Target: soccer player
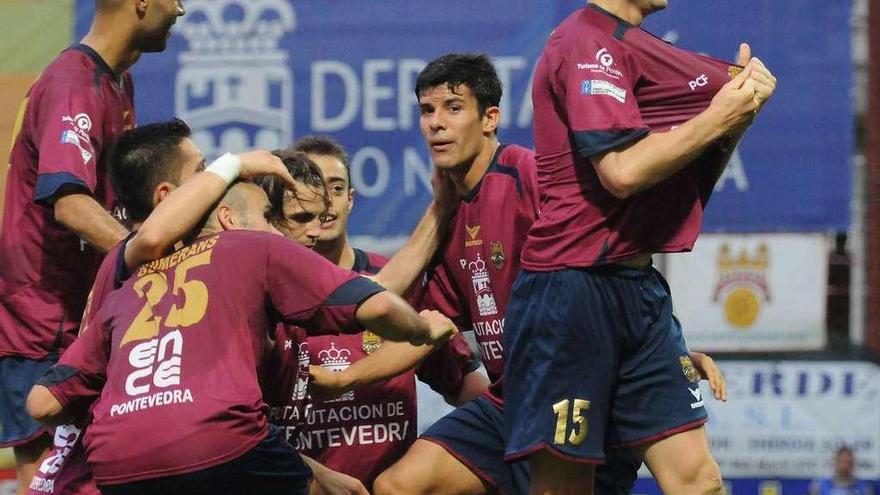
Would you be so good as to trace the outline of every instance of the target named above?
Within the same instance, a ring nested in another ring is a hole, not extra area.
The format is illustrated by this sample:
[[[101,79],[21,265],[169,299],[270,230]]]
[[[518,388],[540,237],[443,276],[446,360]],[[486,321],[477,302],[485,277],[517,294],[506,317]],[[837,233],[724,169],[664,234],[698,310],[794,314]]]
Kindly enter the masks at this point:
[[[19,495],[25,492],[39,459],[46,452],[49,439],[45,430],[25,413],[24,400],[34,380],[54,363],[76,334],[88,291],[102,254],[125,236],[127,231],[108,211],[115,207],[112,190],[105,174],[107,145],[135,123],[132,80],[128,69],[142,53],[163,51],[174,20],[185,13],[181,4],[174,0],[95,0],[95,15],[90,31],[80,42],[61,53],[43,72],[30,89],[19,114],[11,149],[0,240],[0,421],[3,425],[0,447],[13,446],[16,458]]]
[[[667,284],[651,265],[652,253],[690,251],[699,231],[703,211],[717,179],[740,137],[775,89],[775,80],[759,60],[751,57],[747,45],[741,45],[738,66],[676,48],[638,28],[645,16],[666,6],[666,0],[595,0],[566,18],[549,37],[535,72],[532,91],[541,215],[529,231],[522,253],[522,271],[514,286],[506,315],[505,426],[508,460],[529,459],[531,493],[592,494],[593,464],[602,462],[609,447],[630,447],[643,457],[665,493],[720,493],[721,474],[709,451],[704,425],[706,416],[695,372],[673,311]]]
[[[302,493],[310,473],[297,455],[287,455],[290,448],[275,428],[268,428],[256,372],[266,343],[266,329],[275,321],[300,324],[312,331],[355,331],[365,324],[386,338],[421,344],[448,338],[455,329],[449,320],[433,311],[419,316],[399,297],[382,290],[377,284],[333,265],[305,248],[280,237],[265,216],[270,207],[266,194],[255,184],[235,183],[208,217],[196,238],[168,256],[140,266],[133,275],[107,297],[73,345],[34,390],[32,414],[48,422],[101,393],[92,410],[93,420],[84,438],[91,470],[103,493],[215,493],[221,490],[244,493]]]
[[[514,145],[502,146],[496,138],[501,86],[490,60],[482,55],[448,54],[429,63],[419,77],[416,91],[422,110],[420,126],[436,167],[447,172],[458,190],[460,205],[450,229],[450,238],[444,243],[420,303],[455,316],[460,326],[474,330],[491,379],[500,379],[503,352],[500,340],[504,322],[501,318],[514,279],[519,269],[520,250],[528,229],[538,216],[537,177],[533,152]],[[378,494],[457,493],[522,493],[528,488],[528,472],[524,463],[509,465],[504,462],[504,440],[501,426],[502,390],[498,381],[484,396],[443,418],[428,430],[403,459],[379,478],[375,487]],[[608,493],[629,493],[641,460],[628,456],[615,457],[613,469],[605,470],[601,478]],[[693,352],[695,366],[708,378],[717,398],[726,397],[723,378],[710,357]],[[482,271],[467,263],[478,258],[486,264]],[[492,313],[491,304],[497,305],[497,313]]]
[[[276,394],[299,403],[304,398],[308,369],[300,367],[299,389],[294,385],[297,354],[301,365],[310,363],[316,382],[342,397],[328,398],[313,396],[305,413],[289,400],[278,402],[267,400],[271,407],[270,419],[285,427],[289,439],[300,451],[329,468],[353,476],[370,489],[377,475],[402,456],[416,438],[416,401],[415,372],[410,370],[396,376],[387,370],[389,363],[405,361],[401,368],[410,368],[428,355],[428,346],[414,347],[406,343],[384,342],[372,332],[366,331],[361,334],[314,336],[296,346],[297,339],[278,339],[275,350],[283,364],[274,368],[288,371],[280,378],[283,390],[296,389],[300,392]],[[324,212],[323,196],[313,195],[314,200],[285,201],[271,218],[277,228],[290,238],[310,247],[341,267],[365,274],[375,274],[387,263],[387,258],[355,248],[348,241],[347,227],[355,190],[350,186],[347,155],[339,144],[327,137],[307,136],[280,153],[294,178],[301,182],[322,187],[325,180],[329,191],[329,208]],[[459,336],[437,350],[418,369],[418,377],[453,404],[460,404],[485,387],[485,377],[476,371],[479,365],[473,358],[466,342]],[[415,270],[398,287],[398,291],[411,283],[420,270]],[[428,260],[436,247],[431,245],[424,260]],[[278,195],[269,187],[270,202]],[[319,168],[314,174],[305,172],[312,167]]]
[[[136,232],[125,245],[125,255],[130,267],[135,267],[141,262],[159,258],[179,234],[179,228],[168,228],[172,225],[180,225],[181,215],[192,214],[191,208],[174,208],[174,201],[166,203],[157,215],[146,220],[155,207],[182,184],[187,182],[206,167],[202,154],[190,138],[190,128],[182,121],[176,119],[169,122],[148,125],[127,131],[116,144],[109,165],[110,177],[120,202],[127,210]],[[60,493],[71,495],[91,495],[99,493],[87,466],[81,440],[85,417],[75,423],[56,427],[54,435],[54,446],[51,455],[41,462],[29,486],[29,495]],[[238,176],[244,178],[273,173],[290,186],[294,183],[278,158],[265,151],[256,151],[237,155],[243,167]],[[92,313],[92,309],[100,307],[106,294],[113,290],[117,282],[114,275],[115,265],[112,261],[124,244],[119,242],[108,254],[109,261],[102,264],[89,297],[84,321]],[[184,191],[188,195],[210,194],[199,183],[217,182],[225,191],[225,182],[209,174],[187,184],[187,189],[195,187],[194,191]]]

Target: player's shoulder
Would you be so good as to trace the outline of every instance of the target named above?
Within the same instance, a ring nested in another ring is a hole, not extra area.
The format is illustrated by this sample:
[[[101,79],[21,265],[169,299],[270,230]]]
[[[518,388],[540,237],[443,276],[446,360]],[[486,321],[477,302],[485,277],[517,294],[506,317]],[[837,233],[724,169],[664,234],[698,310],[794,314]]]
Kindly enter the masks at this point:
[[[572,45],[576,46],[586,42],[596,42],[594,41],[613,43],[621,41],[625,32],[634,27],[592,3],[588,5],[575,11],[558,26],[551,35],[549,46],[563,47]]]
[[[388,262],[389,258],[380,254],[366,251],[354,247],[355,259],[352,271],[364,274],[377,274],[383,266]]]
[[[497,159],[497,163],[503,166],[514,167],[520,170],[530,171],[536,169],[536,159],[534,150],[515,144],[505,144],[501,150]]]
[[[85,87],[91,87],[95,85],[95,80],[97,64],[93,57],[98,55],[91,55],[82,49],[83,45],[74,45],[61,52],[42,72],[37,83],[49,86],[55,84],[70,88]]]

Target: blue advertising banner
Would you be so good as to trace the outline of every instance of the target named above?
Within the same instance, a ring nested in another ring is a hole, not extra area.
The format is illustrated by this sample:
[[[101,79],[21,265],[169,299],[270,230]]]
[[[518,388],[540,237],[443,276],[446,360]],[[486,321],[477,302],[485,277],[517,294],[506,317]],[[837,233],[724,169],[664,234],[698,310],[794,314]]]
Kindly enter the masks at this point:
[[[426,3],[403,0],[374,1],[186,0],[187,16],[179,19],[164,54],[145,54],[134,68],[139,124],[180,116],[194,128],[196,141],[209,156],[252,147],[279,148],[308,133],[329,134],[345,145],[351,158],[352,182],[358,193],[350,228],[352,234],[398,240],[415,225],[429,199],[431,163],[419,132],[417,101],[413,92],[415,76],[427,61],[446,52],[486,52],[493,57],[505,87],[500,136],[504,142],[532,145],[530,76],[547,34],[583,1],[486,0],[479,2],[454,0],[430,9]],[[747,41],[779,78],[779,91],[745,140],[717,188],[705,225],[708,231],[822,231],[847,229],[853,128],[850,99],[849,2],[746,0],[735,2],[673,2],[669,10],[650,17],[646,28],[687,48],[730,59],[741,41]],[[76,36],[87,31],[94,1],[77,0]]]

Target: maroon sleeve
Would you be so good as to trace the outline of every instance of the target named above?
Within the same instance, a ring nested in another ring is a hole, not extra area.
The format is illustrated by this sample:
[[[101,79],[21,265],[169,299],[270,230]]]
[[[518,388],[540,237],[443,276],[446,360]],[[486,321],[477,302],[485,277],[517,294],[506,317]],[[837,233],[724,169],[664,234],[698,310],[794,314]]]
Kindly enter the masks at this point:
[[[38,177],[34,194],[34,201],[51,201],[62,186],[71,185],[92,192],[97,184],[96,162],[104,146],[103,125],[103,113],[94,88],[82,83],[54,80],[40,96],[38,114],[39,127],[35,135],[36,144],[39,148]]]
[[[110,333],[103,323],[103,312],[99,309],[89,315],[88,321],[84,321],[81,333],[69,348],[64,352],[59,360],[37,383],[47,387],[60,403],[64,409],[75,416],[81,416],[100,395],[104,385],[110,356]]]
[[[426,272],[423,284],[412,295],[413,306],[419,310],[429,309],[436,310],[450,318],[462,331],[471,330],[472,325],[467,307],[466,299],[462,297],[456,287],[447,267],[444,263],[439,263]]]
[[[619,42],[613,36],[597,31],[578,36],[569,36],[559,40],[556,45],[557,51],[547,60],[551,65],[550,87],[563,108],[579,154],[585,158],[614,148],[648,133],[648,128],[642,120],[634,91],[635,85],[639,81],[641,71],[637,62],[630,56],[624,44]]]
[[[474,356],[466,340],[458,333],[448,342],[428,356],[418,367],[416,371],[418,378],[436,392],[446,397],[455,397],[461,389],[465,376],[479,368],[479,362]]]
[[[272,236],[268,241],[267,291],[272,305],[278,312],[282,321],[307,328],[310,335],[329,333],[356,333],[363,330],[354,317],[359,305],[368,298],[384,290],[381,286],[366,278],[338,267],[312,251],[294,242],[279,236]]]

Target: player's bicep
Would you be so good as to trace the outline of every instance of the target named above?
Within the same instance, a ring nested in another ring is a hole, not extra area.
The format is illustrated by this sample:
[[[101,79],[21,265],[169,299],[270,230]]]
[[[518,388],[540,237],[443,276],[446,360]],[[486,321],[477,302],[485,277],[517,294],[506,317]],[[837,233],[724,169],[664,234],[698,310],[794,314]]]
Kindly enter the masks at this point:
[[[634,92],[636,83],[641,76],[638,65],[630,59],[620,44],[603,43],[589,38],[581,41],[556,62],[552,84],[555,93],[560,100],[570,127],[576,151],[583,157],[589,157],[617,147],[647,134],[649,130],[642,120]]]

